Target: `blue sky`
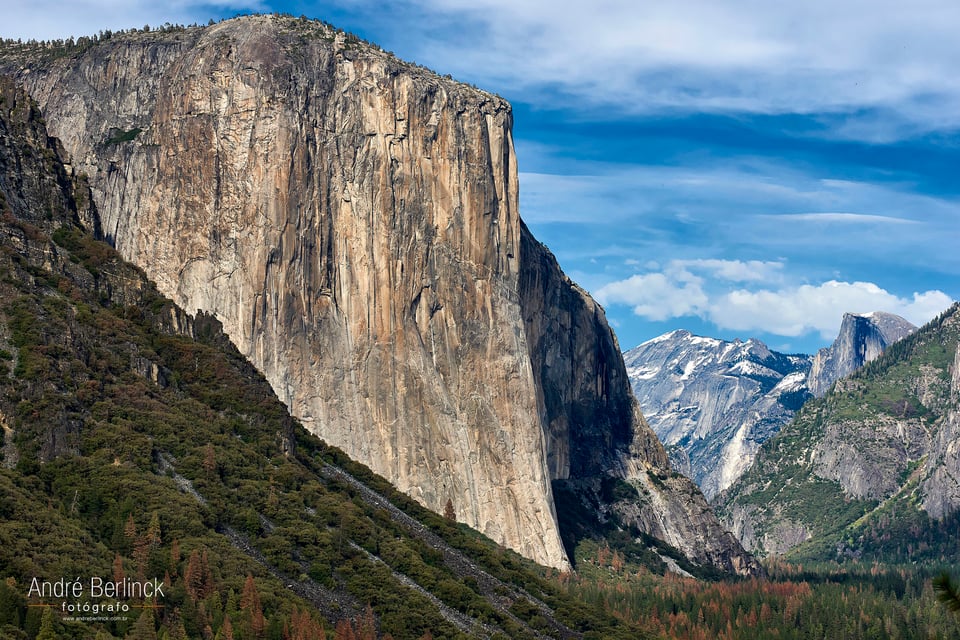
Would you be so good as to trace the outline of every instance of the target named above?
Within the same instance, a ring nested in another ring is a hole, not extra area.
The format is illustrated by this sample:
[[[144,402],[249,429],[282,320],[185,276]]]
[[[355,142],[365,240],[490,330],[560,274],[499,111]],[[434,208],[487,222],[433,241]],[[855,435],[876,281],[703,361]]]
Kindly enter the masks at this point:
[[[359,0],[324,2],[222,2],[106,0],[2,2],[5,17],[0,34],[7,37],[59,37],[148,24],[204,22],[244,11],[284,11],[330,21],[406,58],[502,95],[514,104],[522,216],[570,275],[602,301],[625,349],[676,327],[726,339],[756,337],[781,350],[811,352],[833,340],[844,312],[891,311],[923,324],[960,296],[960,74],[960,4],[946,1],[822,0],[788,3],[747,0],[602,1],[583,3],[507,0],[425,0],[388,3]]]

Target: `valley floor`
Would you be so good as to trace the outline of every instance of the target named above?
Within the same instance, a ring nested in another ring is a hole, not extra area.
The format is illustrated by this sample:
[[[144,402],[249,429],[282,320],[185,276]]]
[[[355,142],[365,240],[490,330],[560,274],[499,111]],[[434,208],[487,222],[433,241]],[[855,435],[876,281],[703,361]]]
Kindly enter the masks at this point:
[[[600,607],[628,623],[639,626],[654,637],[684,640],[831,639],[861,639],[960,638],[958,619],[936,598],[931,579],[941,571],[931,566],[865,564],[861,563],[804,565],[775,561],[765,562],[768,578],[730,581],[707,581],[673,575],[658,576],[643,568],[625,564],[620,553],[607,547],[584,547],[579,550],[579,574],[562,578],[569,595]]]

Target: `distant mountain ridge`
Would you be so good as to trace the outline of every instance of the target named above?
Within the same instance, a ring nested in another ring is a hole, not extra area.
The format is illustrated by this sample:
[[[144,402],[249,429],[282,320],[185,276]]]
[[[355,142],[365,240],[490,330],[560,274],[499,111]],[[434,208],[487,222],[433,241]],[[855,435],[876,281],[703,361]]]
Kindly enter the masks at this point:
[[[838,380],[879,356],[887,346],[916,330],[915,326],[899,316],[880,311],[864,314],[845,313],[835,342],[814,355],[776,353],[758,339],[728,341],[695,335],[682,329],[656,337],[623,354],[632,388],[651,427],[666,446],[674,467],[693,478],[710,500],[738,479],[751,465],[760,446],[782,428],[809,397],[822,395]]]
[[[761,443],[779,430],[808,396],[804,383],[810,367],[810,356],[782,354],[771,350],[759,340],[727,341],[697,336],[681,329],[650,340],[625,353],[624,359],[634,392],[649,423],[667,448],[674,466],[694,479],[709,499],[728,486],[748,467]]]
[[[753,467],[714,502],[727,523],[745,545],[756,552],[770,554],[789,553],[812,559],[865,558],[903,562],[955,560],[960,501],[960,360],[960,310],[956,304],[929,324],[887,348],[882,355],[834,385],[827,394],[806,404],[791,423],[763,446]]]

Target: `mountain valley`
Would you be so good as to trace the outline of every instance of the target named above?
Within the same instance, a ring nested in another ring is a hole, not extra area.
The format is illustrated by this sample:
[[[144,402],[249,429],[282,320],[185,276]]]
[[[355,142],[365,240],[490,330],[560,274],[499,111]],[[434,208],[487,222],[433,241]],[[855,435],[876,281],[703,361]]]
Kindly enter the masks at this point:
[[[649,500],[624,523],[682,550],[695,563],[743,573],[757,571],[754,562],[719,525],[696,488],[684,478],[654,484],[650,475],[672,475],[664,450],[646,423],[630,390],[618,347],[600,306],[562,274],[553,256],[534,239],[519,218],[510,106],[499,97],[437,76],[321,23],[275,15],[238,18],[207,27],[122,34],[55,55],[43,48],[10,47],[0,63],[37,100],[51,133],[61,141],[74,171],[87,176],[105,237],[182,308],[215,315],[234,344],[264,374],[282,401],[303,424],[438,513],[453,500],[459,519],[533,560],[561,569],[571,566],[557,522],[552,483],[563,483],[586,503],[604,502],[598,488],[610,473],[638,486]]]
[[[948,562],[957,540],[952,522],[960,505],[957,483],[956,436],[960,327],[956,305],[929,324],[887,348],[884,353],[848,377],[838,381],[824,397],[807,402],[789,425],[760,448],[755,464],[716,501],[721,514],[747,547],[761,554],[798,553],[831,560],[847,555],[901,561],[929,557]]]
[[[727,342],[675,330],[622,354],[603,307],[569,278],[520,217],[512,106],[499,96],[442,77],[323,22],[273,13],[199,25],[136,29],[65,41],[0,44],[0,639],[295,640],[572,639],[960,638],[960,625],[931,588],[931,577],[956,567],[960,533],[960,306],[918,329],[891,313],[846,314],[834,345],[813,356],[778,353],[757,340]],[[34,584],[88,586],[100,578],[118,584],[153,584],[156,597],[117,598],[112,610],[83,588],[76,598],[45,595]]]
[[[693,335],[686,331],[676,331],[654,338],[624,353],[628,375],[645,417],[668,450],[674,468],[692,477],[710,500],[735,482],[751,465],[760,446],[787,424],[808,398],[822,396],[836,380],[846,376],[880,355],[886,347],[917,329],[901,317],[881,312],[844,315],[836,341],[813,356],[777,353],[756,339],[730,342]]]

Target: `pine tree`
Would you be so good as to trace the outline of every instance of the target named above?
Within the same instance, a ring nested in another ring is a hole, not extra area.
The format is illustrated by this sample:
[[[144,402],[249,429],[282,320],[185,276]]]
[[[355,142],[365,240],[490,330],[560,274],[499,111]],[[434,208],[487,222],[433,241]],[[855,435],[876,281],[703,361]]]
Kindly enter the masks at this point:
[[[240,606],[250,624],[250,628],[255,638],[263,638],[266,627],[266,621],[263,614],[259,593],[252,575],[248,574],[241,597]]]
[[[235,640],[232,623],[229,616],[225,616],[223,624],[219,632],[217,633],[216,640]]]
[[[204,596],[212,590],[214,583],[211,567],[209,561],[208,552],[206,548],[204,548],[201,554],[200,561],[200,567],[202,578],[202,588]]]
[[[36,640],[57,640],[58,636],[54,619],[53,608],[49,606],[44,608],[39,631],[36,637]]]
[[[145,535],[146,543],[151,549],[155,549],[159,547],[161,542],[161,527],[158,513],[155,511],[152,516]]]
[[[127,542],[132,545],[135,541],[137,537],[137,530],[135,521],[131,512],[128,517],[128,518],[124,527],[124,536]]]
[[[355,636],[353,627],[350,621],[342,618],[337,624],[335,630],[335,635],[334,640],[357,640],[356,636]]]
[[[202,467],[208,478],[212,478],[217,468],[215,449],[209,442],[204,448],[204,456],[202,464]]]
[[[155,629],[154,614],[152,607],[145,607],[131,631],[127,636],[128,640],[157,640],[157,634]]]
[[[945,572],[932,579],[932,584],[938,600],[946,605],[948,610],[955,613],[960,612],[960,588],[954,584],[949,574]]]
[[[289,634],[288,633],[289,640],[313,640],[317,638],[326,638],[326,632],[322,623],[313,619],[308,610],[299,611],[295,606],[291,615]]]
[[[204,593],[204,579],[199,552],[194,548],[188,560],[184,575],[185,588],[190,598],[195,601],[203,597]]]
[[[363,617],[360,622],[357,634],[358,640],[376,640],[376,624],[371,604],[368,604]]]
[[[173,577],[174,576],[178,575],[179,569],[179,564],[181,560],[181,553],[178,539],[174,539],[171,544],[170,555],[170,561],[168,569]]]
[[[456,514],[452,500],[448,498],[444,510],[444,516],[447,520],[452,522],[456,522]]]
[[[119,553],[117,553],[114,560],[113,565],[113,580],[118,583],[122,583],[125,577],[125,573],[123,567],[123,562],[122,558]]]

